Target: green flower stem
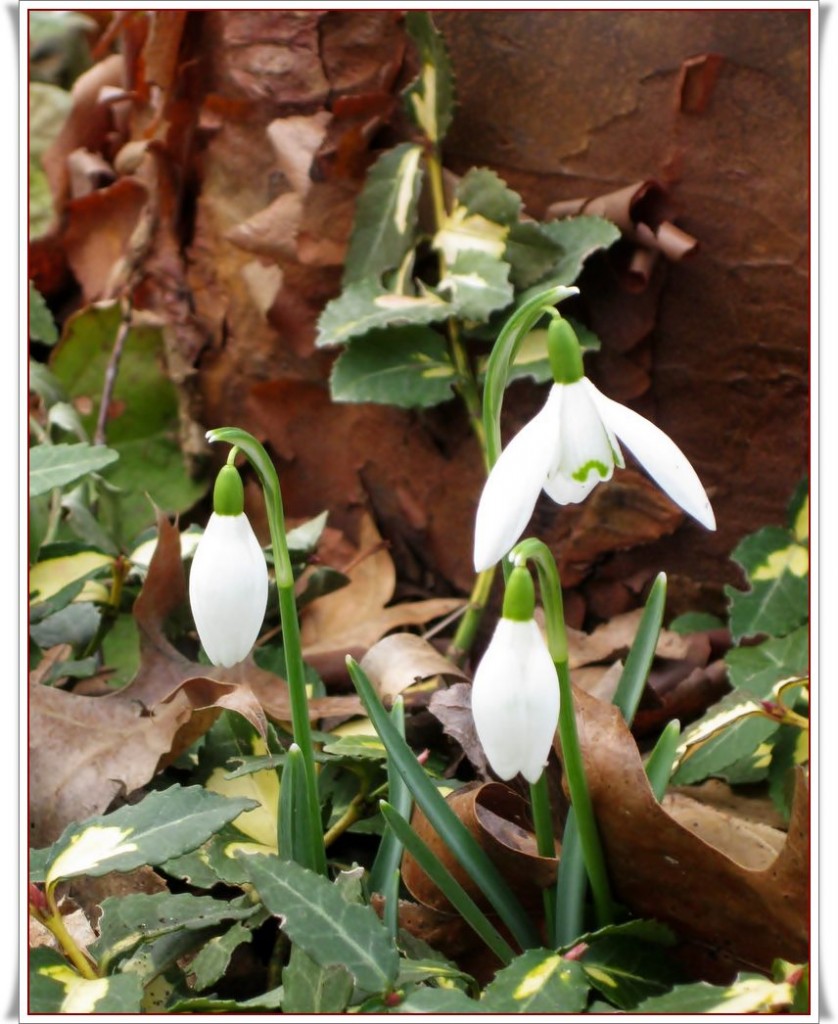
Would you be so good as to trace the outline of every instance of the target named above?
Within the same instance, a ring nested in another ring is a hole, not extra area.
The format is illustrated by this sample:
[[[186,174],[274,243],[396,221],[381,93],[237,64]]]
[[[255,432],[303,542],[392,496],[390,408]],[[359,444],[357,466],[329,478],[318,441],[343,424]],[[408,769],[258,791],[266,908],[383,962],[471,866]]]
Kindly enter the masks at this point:
[[[531,538],[518,543],[512,550],[510,560],[517,564],[531,560],[536,566],[545,618],[548,648],[557,670],[560,693],[559,732],[564,770],[571,796],[586,871],[590,879],[599,926],[603,926],[613,921],[614,913],[606,867],[591,801],[577,734],[568,661],[568,648],[559,575],[552,553],[542,541]],[[562,892],[565,841],[557,886],[557,914],[563,912],[558,899]],[[557,933],[564,933],[565,927],[557,927]]]
[[[347,669],[365,708],[393,764],[433,828],[485,895],[522,950],[538,946],[539,940],[526,913],[500,872],[445,800],[419,763],[387,713],[365,673],[351,657],[347,657]]]
[[[308,852],[307,862],[302,865],[322,874],[326,873],[327,867],[308,708],[301,640],[294,591],[294,576],[286,538],[281,491],[276,470],[263,446],[250,434],[237,428],[220,428],[207,432],[209,441],[223,441],[240,448],[259,476],[265,498],[272,544],[292,718],[293,735],[302,755],[305,784],[305,829],[308,840],[304,845]]]
[[[462,618],[446,652],[448,658],[456,665],[461,665],[471,648],[488,601],[495,575],[496,566],[476,575],[466,611]]]
[[[504,393],[507,386],[511,367],[519,347],[524,338],[545,315],[555,315],[554,305],[571,295],[579,294],[576,287],[558,285],[541,292],[519,306],[506,322],[493,347],[487,364],[483,400],[483,420],[487,449],[487,462],[490,468],[494,466],[502,450],[500,420]]]
[[[536,836],[537,849],[540,856],[555,859],[556,855],[552,823],[552,813],[546,776],[543,771],[537,782],[530,785],[530,795],[534,827]],[[556,945],[554,935],[556,911],[556,891],[554,887],[545,887],[543,894],[545,914],[545,925],[547,946],[552,948]]]

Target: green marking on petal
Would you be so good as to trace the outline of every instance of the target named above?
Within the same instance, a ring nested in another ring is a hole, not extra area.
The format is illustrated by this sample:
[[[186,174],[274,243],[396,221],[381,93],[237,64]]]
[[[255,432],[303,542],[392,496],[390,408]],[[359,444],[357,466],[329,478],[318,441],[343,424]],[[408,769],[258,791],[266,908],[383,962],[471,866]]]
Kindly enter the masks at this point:
[[[608,477],[609,469],[605,464],[598,460],[592,459],[571,474],[573,479],[583,484],[591,471],[595,471],[604,479]]]

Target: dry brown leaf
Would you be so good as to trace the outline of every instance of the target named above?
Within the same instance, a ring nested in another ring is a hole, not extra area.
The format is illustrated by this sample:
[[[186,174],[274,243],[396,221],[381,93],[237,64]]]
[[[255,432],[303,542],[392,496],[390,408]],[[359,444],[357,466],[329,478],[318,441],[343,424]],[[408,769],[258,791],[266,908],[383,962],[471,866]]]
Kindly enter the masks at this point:
[[[459,609],[464,603],[462,599],[439,598],[387,606],[394,594],[396,581],[395,568],[370,515],[363,515],[360,526],[359,551],[360,560],[346,571],[350,581],[348,585],[309,604],[302,610],[301,625],[304,657],[351,654],[359,659],[385,634],[398,627],[408,625],[421,625]]]
[[[279,168],[285,176],[294,192],[304,197],[311,185],[310,171],[313,159],[324,137],[332,116],[328,111],[323,110],[309,116],[297,115],[275,120],[268,125],[267,134],[275,152]]]
[[[415,684],[437,677],[451,677],[462,680],[469,679],[467,675],[422,637],[407,633],[398,633],[382,638],[368,650],[360,662],[361,667],[367,675],[382,699],[389,700]]]
[[[471,784],[458,789],[447,796],[447,803],[496,865],[524,905],[535,908],[540,905],[543,888],[556,882],[557,859],[540,856],[537,851],[536,840],[529,826],[529,812],[526,800],[509,787],[500,782]],[[415,808],[411,823],[412,829],[431,849],[475,901],[484,908],[487,904],[484,896],[431,826],[421,809]],[[402,879],[409,892],[419,903],[437,910],[450,911],[451,907],[446,897],[426,875],[409,853],[405,853],[402,864]]]
[[[572,670],[584,665],[609,661],[625,656],[632,645],[643,613],[643,608],[619,615],[597,627],[589,634],[576,630],[568,630],[569,666]],[[673,659],[685,659],[692,649],[688,638],[663,628],[660,633],[655,652],[658,657]]]
[[[490,780],[491,776],[488,762],[476,731],[471,710],[471,683],[456,683],[451,686],[432,695],[429,705],[429,710],[442,724],[444,732],[458,743],[482,780]]]
[[[719,958],[741,969],[770,970],[773,959],[780,957],[797,963],[809,956],[808,785],[799,773],[789,833],[778,855],[770,860],[764,835],[732,823],[731,818],[709,808],[677,810],[678,819],[656,801],[650,789],[636,744],[619,711],[576,689],[574,693],[578,730],[589,785],[615,897],[639,916],[655,918],[671,925],[679,936],[713,951]]]

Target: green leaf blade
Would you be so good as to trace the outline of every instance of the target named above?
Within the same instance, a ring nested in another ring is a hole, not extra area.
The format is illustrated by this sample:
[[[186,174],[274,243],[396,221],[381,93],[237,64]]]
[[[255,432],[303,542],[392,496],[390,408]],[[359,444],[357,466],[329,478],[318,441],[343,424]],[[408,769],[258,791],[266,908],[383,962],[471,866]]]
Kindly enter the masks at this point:
[[[48,492],[57,487],[62,487],[81,479],[91,473],[100,471],[117,460],[120,454],[111,448],[91,445],[85,442],[72,444],[38,445],[29,450],[30,466],[29,493],[31,498]]]
[[[333,367],[331,379],[331,391],[334,401],[384,403],[403,408],[429,408],[450,399],[456,380],[456,372],[450,360],[444,339],[436,332],[424,327],[412,326],[398,329],[375,331],[355,340],[340,356]]]
[[[444,138],[452,119],[455,95],[453,71],[444,39],[434,26],[429,14],[424,11],[408,11],[405,20],[406,29],[417,45],[421,65],[418,78],[403,94],[408,113],[432,143],[437,144]]]
[[[580,1013],[586,1005],[589,985],[585,972],[578,962],[566,959],[554,951],[545,949],[531,949],[515,959],[511,964],[500,971],[486,988],[480,1001],[481,1013]]]
[[[391,985],[398,973],[398,954],[380,920],[370,907],[347,902],[336,887],[322,877],[292,862],[285,862],[274,856],[244,858],[244,864],[252,882],[267,909],[282,920],[282,928],[289,938],[321,966],[342,965],[354,978],[357,984],[368,992],[384,992]]]

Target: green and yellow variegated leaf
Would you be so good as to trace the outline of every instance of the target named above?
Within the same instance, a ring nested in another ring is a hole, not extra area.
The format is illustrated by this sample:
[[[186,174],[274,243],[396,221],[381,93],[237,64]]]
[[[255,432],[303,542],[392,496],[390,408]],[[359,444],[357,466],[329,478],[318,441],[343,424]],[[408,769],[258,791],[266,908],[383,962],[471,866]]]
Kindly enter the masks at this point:
[[[361,735],[352,735],[350,736],[343,736],[323,746],[325,751],[339,756],[377,760],[384,760],[387,756],[386,750],[377,736]]]
[[[416,210],[422,179],[421,146],[405,142],[382,155],[371,169],[363,189],[357,201],[352,235],[346,259],[343,281],[344,286],[368,277],[380,278],[386,272],[399,266],[407,253],[412,249],[415,240]]]
[[[510,278],[517,290],[524,289],[536,284],[546,276],[562,255],[562,247],[545,232],[539,223],[526,221],[513,224],[508,232],[503,258],[511,267]]]
[[[29,575],[29,588],[33,603],[45,602],[54,597],[66,587],[78,581],[85,581],[75,600],[107,600],[108,588],[101,583],[87,578],[93,573],[111,566],[115,562],[113,557],[98,551],[82,550],[51,558],[47,558],[33,566]]]
[[[46,1014],[49,1020],[60,1014],[72,1015],[140,1013],[143,990],[140,979],[135,976],[119,975],[91,980],[84,978],[68,964],[58,952],[46,947],[38,947],[30,952],[29,1011],[34,1014]]]
[[[459,318],[479,322],[487,320],[493,312],[507,307],[513,300],[513,288],[508,278],[510,267],[505,262],[479,251],[461,251],[437,286],[437,290],[449,300]]]
[[[511,964],[500,971],[486,988],[480,1001],[480,1011],[487,1013],[581,1013],[587,1002],[589,983],[580,963],[566,959],[554,951],[543,949],[532,949],[515,959]]]
[[[635,1008],[636,1013],[645,1015],[662,1014],[718,1014],[728,1017],[739,1014],[778,1013],[791,1006],[794,996],[793,987],[787,982],[774,982],[760,975],[752,974],[740,974],[730,986],[715,986],[705,982],[677,986],[667,993],[646,999]]]
[[[33,851],[31,865],[32,881],[45,881],[50,886],[62,879],[83,875],[97,876],[113,871],[127,871],[143,865],[156,865],[198,847],[215,832],[242,812],[254,806],[255,801],[244,799],[229,799],[209,792],[199,786],[185,787],[173,785],[164,790],[150,793],[138,804],[126,805],[107,815],[95,817],[84,823],[70,825],[56,842],[47,850]]]
[[[452,120],[454,101],[454,80],[450,60],[444,40],[435,28],[429,14],[424,11],[408,11],[405,20],[405,24],[419,51],[420,69],[417,79],[404,93],[405,104],[410,115],[431,142],[437,145],[444,137]]]
[[[245,835],[276,852],[277,848],[278,809],[280,790],[279,778],[276,771],[268,769],[229,779],[229,772],[226,767],[216,767],[204,783],[206,790],[228,797],[244,797],[257,804],[250,810],[245,811],[232,821],[232,825]],[[251,756],[267,756],[269,752],[266,742],[255,731],[250,739],[250,748],[245,753]]]
[[[446,217],[433,239],[433,248],[442,252],[448,265],[453,265],[462,254],[473,253],[481,254],[494,260],[500,260],[504,254],[509,228],[496,223],[480,214],[470,213],[464,205],[457,205]]]
[[[473,168],[467,172],[459,182],[456,189],[457,203],[466,208],[469,214],[479,215],[499,225],[511,228],[518,223],[523,204],[520,195],[509,188],[503,180],[493,171],[487,168]]]
[[[367,278],[349,285],[339,296],[328,303],[318,320],[317,347],[330,347],[343,344],[381,328],[414,324],[426,325],[443,321],[455,314],[450,303],[427,291],[419,295],[410,295],[388,292],[376,279]]]
[[[320,965],[297,945],[293,945],[287,966],[283,970],[282,977],[284,992],[282,1007],[285,1014],[341,1014],[346,1008],[352,995],[354,986],[352,975],[340,964]]]
[[[525,378],[531,379],[537,383],[543,383],[554,379],[547,352],[547,329],[537,328],[528,333],[522,340],[517,350],[507,377],[507,382]],[[600,339],[588,328],[571,318],[567,318],[574,329],[583,351],[598,351],[601,345]],[[484,378],[487,360],[482,360],[479,369],[479,378]]]
[[[353,341],[334,364],[330,383],[334,401],[384,403],[404,408],[436,406],[452,397],[452,389],[456,382],[456,371],[450,359],[445,341],[436,331],[419,325],[375,331]]]
[[[726,654],[725,659],[732,685],[758,698],[767,698],[778,681],[788,677],[801,675],[807,671],[809,662],[809,625],[803,625],[788,635],[769,639],[758,645],[736,647]]]
[[[518,297],[518,303],[522,304],[545,289],[560,285],[571,285],[577,278],[586,259],[598,250],[612,245],[620,236],[619,230],[612,222],[600,217],[584,215],[541,224],[541,230],[555,243],[561,247],[561,254],[553,266],[539,283],[529,288]]]

